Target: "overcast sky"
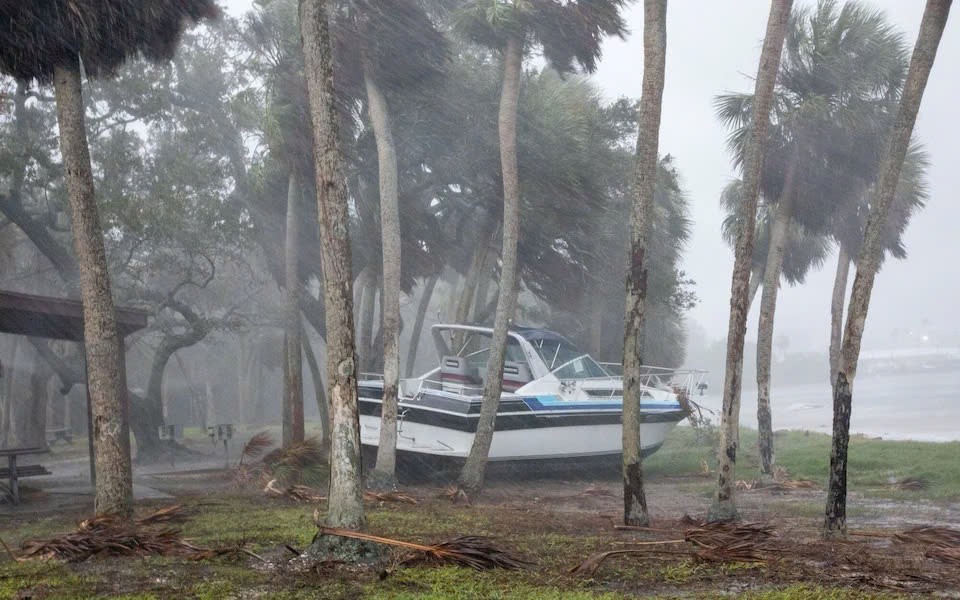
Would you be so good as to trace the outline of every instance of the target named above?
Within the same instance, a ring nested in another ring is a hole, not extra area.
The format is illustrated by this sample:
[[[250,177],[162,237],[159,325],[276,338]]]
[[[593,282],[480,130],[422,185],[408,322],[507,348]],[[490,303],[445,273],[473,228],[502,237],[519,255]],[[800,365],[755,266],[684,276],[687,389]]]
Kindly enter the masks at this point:
[[[752,91],[769,4],[766,0],[709,1],[705,0],[675,0],[669,4],[666,77],[660,146],[661,154],[673,154],[691,201],[694,228],[684,267],[696,281],[700,303],[689,316],[715,338],[726,336],[733,254],[720,239],[721,212],[718,202],[720,192],[734,175],[725,146],[726,133],[714,116],[713,97],[723,91]],[[915,217],[905,238],[909,255],[905,261],[888,262],[878,277],[866,330],[866,348],[884,346],[892,329],[927,327],[932,338],[960,330],[956,309],[960,295],[960,237],[954,233],[960,218],[957,190],[960,186],[960,128],[957,124],[957,108],[960,104],[960,25],[955,14],[948,24],[923,100],[916,131],[930,153],[930,201],[926,209]],[[826,350],[829,338],[830,295],[836,262],[832,257],[822,271],[811,276],[804,287],[782,289],[777,308],[777,335],[787,335],[793,349]],[[611,100],[621,95],[640,97],[642,69],[642,2],[636,2],[626,14],[632,34],[625,40],[608,40],[594,80]],[[919,0],[873,0],[869,3],[886,11],[892,23],[902,29],[910,46],[915,42],[924,3]],[[224,0],[229,12],[237,16],[250,9],[251,0]],[[750,321],[748,337],[756,337],[756,308]],[[798,0],[797,7],[812,4]]]

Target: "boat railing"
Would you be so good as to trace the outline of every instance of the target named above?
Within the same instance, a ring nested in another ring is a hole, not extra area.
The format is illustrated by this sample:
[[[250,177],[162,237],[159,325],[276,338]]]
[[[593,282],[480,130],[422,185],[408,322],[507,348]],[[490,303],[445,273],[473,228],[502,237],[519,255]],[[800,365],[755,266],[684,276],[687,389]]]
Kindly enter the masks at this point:
[[[690,398],[697,391],[707,375],[707,371],[695,369],[679,369],[642,365],[639,374],[641,385],[653,388],[683,390]],[[607,363],[601,362],[600,365],[612,376],[622,381],[623,373],[622,363]],[[597,381],[610,378],[591,378]]]
[[[359,372],[358,375],[358,379],[362,381],[384,381],[384,373],[364,372]]]

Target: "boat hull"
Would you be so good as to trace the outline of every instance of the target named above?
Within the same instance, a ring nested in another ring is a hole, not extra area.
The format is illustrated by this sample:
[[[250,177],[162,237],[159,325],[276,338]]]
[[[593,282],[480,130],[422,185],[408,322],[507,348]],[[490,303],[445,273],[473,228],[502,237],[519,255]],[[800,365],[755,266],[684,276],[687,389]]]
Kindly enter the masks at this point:
[[[499,409],[489,456],[490,461],[521,461],[595,457],[617,455],[622,452],[622,435],[621,412],[619,406],[600,403],[581,404],[574,407],[552,406],[541,398],[505,397]],[[418,398],[401,401],[399,413],[397,451],[457,459],[467,458],[472,446],[479,417],[479,401],[438,397]],[[648,455],[659,449],[668,434],[686,415],[674,405],[664,404],[643,409],[640,435],[643,454]],[[373,447],[379,444],[381,399],[371,392],[360,397],[360,412],[361,444]]]

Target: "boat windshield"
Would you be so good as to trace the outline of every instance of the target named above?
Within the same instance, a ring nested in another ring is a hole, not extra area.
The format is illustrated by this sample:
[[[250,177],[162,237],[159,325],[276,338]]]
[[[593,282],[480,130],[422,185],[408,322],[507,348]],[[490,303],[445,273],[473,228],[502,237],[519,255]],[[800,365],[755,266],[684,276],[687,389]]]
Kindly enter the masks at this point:
[[[610,375],[591,357],[567,342],[555,340],[538,340],[532,344],[548,368],[555,376],[561,379],[575,379],[595,377],[605,377]]]
[[[609,373],[602,368],[593,358],[586,354],[583,354],[555,368],[552,372],[558,379],[580,379],[602,377],[610,377]]]

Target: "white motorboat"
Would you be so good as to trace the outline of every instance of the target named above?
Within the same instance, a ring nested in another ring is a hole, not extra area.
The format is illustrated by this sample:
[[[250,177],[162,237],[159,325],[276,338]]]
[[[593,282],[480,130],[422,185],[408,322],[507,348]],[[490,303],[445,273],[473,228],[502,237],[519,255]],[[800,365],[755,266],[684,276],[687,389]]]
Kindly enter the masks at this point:
[[[491,461],[515,461],[615,455],[622,453],[622,379],[619,365],[601,364],[558,334],[542,329],[517,327],[509,332],[502,390],[489,457]],[[464,459],[470,452],[479,419],[492,328],[463,325],[434,325],[432,330],[439,361],[438,366],[420,377],[401,380],[398,420],[398,452]],[[660,448],[669,432],[687,415],[677,394],[690,396],[706,372],[643,367],[642,371],[641,428],[642,452],[647,456]],[[383,384],[382,375],[362,374],[359,383],[359,405],[362,445],[378,446]]]

